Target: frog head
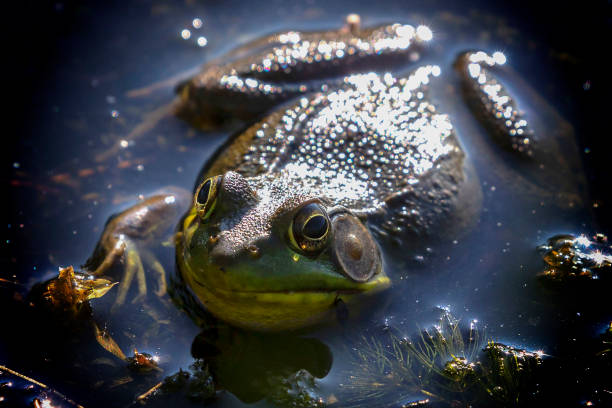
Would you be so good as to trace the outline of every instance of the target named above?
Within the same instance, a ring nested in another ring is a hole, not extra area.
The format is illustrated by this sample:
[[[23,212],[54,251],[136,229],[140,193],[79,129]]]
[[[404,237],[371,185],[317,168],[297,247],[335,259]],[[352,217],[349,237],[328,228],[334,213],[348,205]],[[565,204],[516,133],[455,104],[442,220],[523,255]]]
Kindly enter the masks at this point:
[[[314,324],[326,319],[339,301],[350,304],[362,294],[378,292],[390,285],[390,281],[383,271],[380,252],[369,231],[358,217],[345,208],[334,206],[324,198],[310,195],[297,187],[277,184],[273,187],[255,178],[246,178],[232,171],[205,179],[196,190],[192,207],[183,221],[183,232],[179,241],[177,257],[183,278],[192,291],[213,315],[236,326],[259,330],[279,330],[294,329]]]

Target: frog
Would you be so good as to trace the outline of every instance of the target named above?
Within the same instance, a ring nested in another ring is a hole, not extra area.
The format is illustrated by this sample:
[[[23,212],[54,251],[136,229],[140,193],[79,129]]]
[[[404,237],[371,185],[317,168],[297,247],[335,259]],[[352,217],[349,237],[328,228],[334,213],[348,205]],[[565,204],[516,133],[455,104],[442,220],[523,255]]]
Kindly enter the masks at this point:
[[[335,320],[339,309],[356,310],[392,286],[393,276],[385,269],[385,256],[405,256],[432,242],[448,241],[468,231],[477,222],[482,206],[482,190],[473,162],[479,159],[469,156],[449,115],[441,112],[430,95],[430,86],[442,73],[441,66],[430,63],[415,67],[434,35],[428,27],[397,23],[362,29],[359,16],[351,15],[341,29],[319,32],[287,31],[258,39],[205,66],[199,74],[178,86],[182,115],[195,125],[215,123],[227,116],[249,122],[249,126],[231,136],[205,164],[191,192],[170,189],[153,195],[110,219],[95,250],[82,268],[94,277],[119,282],[114,306],[144,300],[152,283],[159,298],[169,292],[174,301],[191,315],[202,313],[237,328],[265,332],[300,330]],[[467,50],[455,58],[454,71],[461,85],[459,94],[451,95],[467,107],[492,138],[482,142],[502,153],[498,169],[507,162],[518,163],[518,170],[506,171],[507,179],[525,193],[558,198],[561,204],[580,205],[580,175],[573,160],[571,133],[561,119],[545,121],[556,125],[552,132],[534,133],[517,101],[501,79],[504,73],[515,79],[503,53]],[[150,248],[164,240],[175,248],[176,271],[169,286],[165,269]],[[387,68],[410,65],[410,73],[398,75]],[[558,119],[552,108],[542,102],[541,114]],[[554,166],[566,158],[571,164]],[[395,246],[395,255],[385,249]]]

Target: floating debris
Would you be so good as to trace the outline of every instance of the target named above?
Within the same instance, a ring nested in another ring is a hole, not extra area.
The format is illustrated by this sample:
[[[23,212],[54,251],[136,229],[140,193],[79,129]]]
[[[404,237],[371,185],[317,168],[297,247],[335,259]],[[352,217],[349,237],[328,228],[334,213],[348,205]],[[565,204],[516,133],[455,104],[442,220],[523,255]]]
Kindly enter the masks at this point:
[[[402,405],[402,408],[414,408],[429,407],[430,405],[430,400],[428,399],[424,399],[422,400],[421,400],[410,402],[406,404]]]
[[[157,384],[146,392],[137,397],[136,401],[141,403],[146,401],[148,406],[168,406],[164,402],[171,401],[176,402],[177,395],[183,394],[192,402],[205,404],[213,399],[215,395],[215,386],[213,378],[209,371],[208,366],[203,360],[197,359],[189,368],[189,372],[181,369],[176,373],[165,378],[162,382]]]
[[[127,358],[121,349],[107,331],[100,330],[97,324],[94,324],[94,330],[96,341],[106,350],[120,359],[125,361]]]
[[[57,277],[41,284],[34,288],[31,294],[35,302],[40,300],[55,310],[79,312],[83,305],[88,305],[88,300],[102,297],[116,284],[108,280],[100,278],[95,278],[90,275],[75,272],[72,266],[60,269]]]
[[[568,234],[556,235],[548,239],[547,243],[538,247],[546,264],[546,269],[540,274],[544,278],[554,281],[564,281],[568,279],[584,279],[589,280],[609,277],[612,266],[612,256],[606,252],[607,237],[603,234],[596,234],[592,240],[584,235],[576,236]]]
[[[538,368],[542,363],[542,352],[531,352],[499,343],[491,342],[484,348],[484,357],[478,364],[478,383],[481,392],[485,392],[485,397],[490,398],[492,403],[487,405],[507,406],[523,405],[537,394],[538,383],[534,380]]]
[[[26,406],[54,408],[83,408],[83,406],[76,403],[72,400],[59,392],[40,382],[5,366],[0,365],[0,407],[19,406]]]
[[[134,372],[143,373],[147,373],[152,371],[156,371],[160,372],[163,371],[159,367],[157,362],[158,358],[147,353],[141,353],[136,349],[134,349],[134,353],[132,357],[128,357],[126,360],[128,364],[128,368]]]

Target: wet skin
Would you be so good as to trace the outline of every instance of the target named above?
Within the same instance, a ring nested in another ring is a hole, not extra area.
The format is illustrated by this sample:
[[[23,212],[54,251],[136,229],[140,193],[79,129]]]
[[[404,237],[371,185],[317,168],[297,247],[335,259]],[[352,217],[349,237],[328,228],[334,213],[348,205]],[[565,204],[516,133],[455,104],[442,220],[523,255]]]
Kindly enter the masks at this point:
[[[154,270],[158,296],[165,293],[164,269],[148,248],[166,236],[178,214],[188,208],[174,235],[179,281],[189,302],[234,326],[265,331],[296,329],[325,321],[339,304],[357,304],[364,294],[379,293],[392,283],[383,266],[380,247],[399,242],[404,253],[468,230],[477,221],[481,203],[481,189],[471,161],[466,155],[448,115],[438,112],[429,95],[429,87],[442,70],[436,65],[420,66],[404,77],[372,72],[402,64],[415,64],[431,35],[427,28],[397,24],[362,30],[355,19],[340,30],[315,33],[286,32],[260,39],[229,54],[222,62],[205,66],[203,72],[180,87],[183,109],[195,124],[208,124],[234,112],[237,118],[251,119],[286,101],[250,127],[230,138],[204,167],[192,195],[178,190],[156,195],[109,220],[98,247],[85,267],[96,276],[109,276],[111,267],[123,258],[123,269],[112,278],[120,281],[116,305],[124,303],[135,280],[138,288],[137,300],[148,292],[143,262]],[[505,69],[505,58],[500,54],[465,52],[457,58],[455,66],[466,102],[491,136],[489,142],[505,150],[503,161],[517,162],[517,170],[504,172],[520,192],[563,197],[563,202],[579,200],[579,176],[572,176],[572,166],[565,164],[560,145],[567,149],[570,135],[558,120],[553,131],[534,134],[517,103],[496,76]],[[554,115],[551,108],[537,100],[533,104],[546,115]]]

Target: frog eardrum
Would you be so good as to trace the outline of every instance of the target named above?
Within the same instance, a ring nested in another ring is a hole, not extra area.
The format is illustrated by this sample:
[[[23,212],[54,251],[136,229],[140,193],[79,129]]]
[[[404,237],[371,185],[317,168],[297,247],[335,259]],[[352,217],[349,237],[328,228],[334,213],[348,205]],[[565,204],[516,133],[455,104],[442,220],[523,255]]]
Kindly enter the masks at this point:
[[[350,213],[342,213],[332,218],[332,226],[335,235],[342,238],[334,239],[331,248],[332,256],[340,271],[353,281],[360,282],[367,282],[377,273],[381,270],[381,264],[380,253],[371,235],[367,229],[359,219]]]

